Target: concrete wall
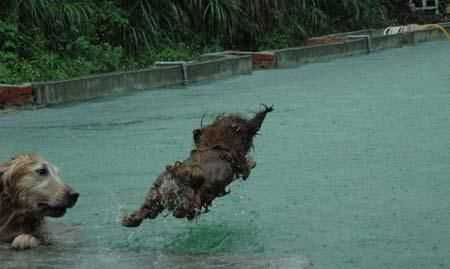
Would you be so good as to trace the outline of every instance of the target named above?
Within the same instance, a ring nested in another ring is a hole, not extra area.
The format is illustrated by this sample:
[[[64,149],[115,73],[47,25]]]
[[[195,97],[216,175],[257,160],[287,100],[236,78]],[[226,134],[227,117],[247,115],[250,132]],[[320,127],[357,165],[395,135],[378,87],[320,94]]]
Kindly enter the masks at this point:
[[[181,71],[179,67],[165,67],[161,68],[151,68],[137,71],[127,72],[111,73],[85,77],[77,79],[36,83],[32,84],[33,89],[34,101],[36,105],[46,105],[93,99],[98,97],[111,95],[123,92],[126,90],[131,90],[140,89],[178,84],[183,81]]]
[[[187,65],[187,79],[191,82],[195,82],[205,80],[217,79],[221,79],[235,75],[246,74],[250,74],[252,71],[252,58],[249,54],[248,56],[226,56],[221,59],[215,59],[203,62],[196,63],[192,63]]]
[[[354,55],[364,54],[368,53],[368,44],[367,39],[356,39],[341,43],[333,44],[318,45],[305,47],[291,48],[278,50],[274,51],[277,58],[277,63],[279,67],[289,67],[307,63],[320,61],[327,60],[339,57]]]
[[[275,68],[277,65],[276,58],[274,53],[270,51],[237,51],[230,50],[226,51],[204,54],[200,58],[209,59],[216,59],[217,57],[232,56],[250,56],[252,59],[252,65],[251,69],[254,70],[260,69]]]
[[[440,40],[445,39],[447,38],[443,32],[441,30],[437,29],[433,29],[431,30],[427,30],[414,32],[414,43],[427,42],[435,40]],[[445,29],[449,32],[450,28],[446,27],[448,28],[443,28]]]
[[[375,39],[375,43],[378,42],[377,46],[379,49],[388,48],[400,47],[404,45],[413,45],[420,42],[426,42],[433,41],[442,40],[446,39],[446,35],[440,29],[434,28],[430,28],[430,29],[412,32],[413,33],[402,33],[395,35],[385,36],[383,35],[384,29],[374,29],[359,31],[362,34],[369,34],[374,41]],[[446,25],[443,25],[443,28],[450,32],[450,24]],[[349,34],[359,33],[357,32],[351,32]],[[344,34],[335,34],[341,36]]]
[[[374,29],[331,35],[330,36],[348,37],[358,35],[370,35],[370,42],[367,38],[355,39],[346,39],[350,41],[327,44],[284,49],[272,51],[275,53],[278,67],[290,67],[313,62],[322,61],[340,57],[363,54],[389,48],[398,48],[407,45],[414,45],[420,42],[434,41],[446,39],[446,35],[439,29],[434,29],[384,36],[382,30],[374,30]],[[450,26],[447,27],[447,31]]]
[[[176,85],[184,83],[183,70],[181,64],[176,66],[158,67],[134,71],[111,73],[85,77],[71,80],[42,82],[32,84],[34,100],[34,103],[39,106],[77,101],[87,100],[99,97],[112,95],[129,91]],[[221,58],[187,65],[188,81],[197,81],[213,79],[219,79],[234,75],[251,73],[252,69],[251,56],[245,56],[241,57],[233,56]]]
[[[414,33],[410,32],[411,33],[402,33],[394,35],[378,36],[372,37],[372,50],[375,51],[385,49],[393,48],[397,48],[401,47],[405,45],[413,45],[414,43]]]
[[[433,41],[442,40],[446,39],[446,35],[439,29],[434,28],[432,29],[424,30],[406,33],[400,33],[395,35],[391,35],[385,36],[379,35],[372,37],[372,42],[373,50],[378,50],[392,48],[396,48],[401,47],[407,45],[414,45],[421,42],[426,42]]]

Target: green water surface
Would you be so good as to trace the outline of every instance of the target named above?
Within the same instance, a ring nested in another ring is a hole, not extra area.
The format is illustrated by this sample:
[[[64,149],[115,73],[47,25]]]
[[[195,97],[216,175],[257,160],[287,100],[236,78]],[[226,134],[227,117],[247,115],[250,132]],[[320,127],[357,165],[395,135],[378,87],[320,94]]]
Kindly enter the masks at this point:
[[[91,102],[0,115],[0,160],[5,160],[19,152],[39,152],[60,167],[64,179],[81,193],[79,203],[63,218],[52,221],[57,238],[52,246],[24,252],[12,252],[4,248],[0,249],[0,268],[299,268],[308,260],[317,268],[333,269],[380,268],[450,268],[450,42],[437,42],[385,51],[364,56],[302,66],[298,68],[254,72],[253,75],[171,89],[145,91],[118,98],[101,99]],[[274,104],[276,110],[268,116],[256,141],[253,155],[258,163],[247,182],[233,184],[230,195],[217,200],[210,213],[193,222],[164,217],[146,222],[136,230],[119,226],[120,212],[136,208],[142,201],[146,190],[166,165],[186,157],[192,146],[191,131],[199,126],[203,113],[209,121],[220,112],[237,112],[250,113],[257,110],[260,103]]]

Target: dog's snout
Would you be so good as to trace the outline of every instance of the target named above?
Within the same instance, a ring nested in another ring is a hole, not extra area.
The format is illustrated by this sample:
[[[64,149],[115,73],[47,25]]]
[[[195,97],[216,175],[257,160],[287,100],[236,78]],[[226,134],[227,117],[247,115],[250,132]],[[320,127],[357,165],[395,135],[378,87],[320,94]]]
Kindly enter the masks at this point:
[[[79,196],[79,193],[73,192],[75,193],[71,193],[70,196],[70,200],[76,202]]]
[[[69,192],[68,192],[67,196],[68,206],[69,208],[73,207],[76,203],[79,197],[79,193],[71,191]]]

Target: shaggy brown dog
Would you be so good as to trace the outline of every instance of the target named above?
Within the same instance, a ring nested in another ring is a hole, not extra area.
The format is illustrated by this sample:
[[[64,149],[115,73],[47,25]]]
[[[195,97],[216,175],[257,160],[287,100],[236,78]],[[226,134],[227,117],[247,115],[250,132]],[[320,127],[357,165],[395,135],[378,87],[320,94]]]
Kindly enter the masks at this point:
[[[26,154],[16,156],[11,160],[0,165],[0,241],[6,242],[10,242],[13,249],[23,249],[32,248],[47,243],[47,234],[45,230],[45,217],[60,217],[64,215],[67,208],[74,207],[79,195],[72,188],[62,182],[59,176],[58,169],[53,165],[38,155]]]
[[[177,162],[173,165],[167,166],[165,171],[158,177],[148,192],[144,203],[139,210],[123,218],[122,223],[125,227],[138,227],[145,218],[155,218],[165,209],[171,212],[177,218],[183,218],[192,219],[202,212],[206,212],[215,198],[227,195],[226,188],[232,181],[241,178],[246,179],[250,174],[250,170],[256,166],[255,162],[246,158],[253,144],[253,139],[259,130],[267,114],[272,111],[272,107],[264,106],[263,110],[259,112],[251,119],[246,119],[238,115],[224,115],[217,117],[213,123],[205,127],[193,131],[195,149],[191,151],[190,157],[182,162]]]

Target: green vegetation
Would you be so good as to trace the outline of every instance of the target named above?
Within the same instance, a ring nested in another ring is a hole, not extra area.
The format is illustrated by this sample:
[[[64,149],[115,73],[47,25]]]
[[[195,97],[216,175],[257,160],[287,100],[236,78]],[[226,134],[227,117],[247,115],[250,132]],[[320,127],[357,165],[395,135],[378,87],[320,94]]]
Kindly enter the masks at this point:
[[[372,27],[379,27],[390,23],[404,1],[372,0],[95,0],[1,0],[0,5],[0,83],[18,83],[26,81],[61,79],[96,73],[139,68],[151,65],[156,60],[180,60],[191,59],[202,53],[226,49],[252,50],[284,47],[301,44],[305,38],[338,31],[344,31]]]

